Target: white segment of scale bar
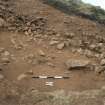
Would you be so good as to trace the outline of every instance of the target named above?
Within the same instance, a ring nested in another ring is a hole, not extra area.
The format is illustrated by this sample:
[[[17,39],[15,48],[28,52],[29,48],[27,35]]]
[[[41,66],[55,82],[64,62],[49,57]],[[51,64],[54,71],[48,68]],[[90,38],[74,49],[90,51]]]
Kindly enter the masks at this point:
[[[62,76],[54,76],[55,79],[62,79],[64,77]]]
[[[40,79],[47,79],[49,77],[45,76],[39,76]]]

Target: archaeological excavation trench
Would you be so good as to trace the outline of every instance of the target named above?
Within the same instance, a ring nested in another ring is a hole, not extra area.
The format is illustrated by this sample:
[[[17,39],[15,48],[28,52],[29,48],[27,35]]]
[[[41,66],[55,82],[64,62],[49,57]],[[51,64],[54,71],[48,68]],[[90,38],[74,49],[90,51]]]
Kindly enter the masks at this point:
[[[105,85],[105,32],[104,23],[105,22],[101,21],[101,25],[99,21],[94,21],[85,14],[87,17],[82,16],[77,14],[73,15],[73,13],[67,13],[59,8],[57,8],[53,5],[46,2],[42,0],[0,0],[0,105],[80,105],[87,102],[87,105],[104,105],[105,99],[104,101]]]

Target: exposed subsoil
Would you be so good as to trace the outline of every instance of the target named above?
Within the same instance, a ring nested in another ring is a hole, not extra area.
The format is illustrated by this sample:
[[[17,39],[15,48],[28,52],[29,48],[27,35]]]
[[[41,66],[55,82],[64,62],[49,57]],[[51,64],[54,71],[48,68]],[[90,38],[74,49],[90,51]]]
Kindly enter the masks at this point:
[[[15,1],[10,0],[4,1],[6,0],[0,0],[0,10],[1,8],[0,15],[3,20],[4,20],[2,24],[0,21],[1,28],[0,29],[0,91],[1,101],[0,105],[37,105],[40,99],[34,103],[31,99],[27,102],[23,94],[25,94],[25,91],[31,90],[31,91],[35,90],[43,92],[52,92],[58,90],[63,90],[68,93],[70,91],[82,91],[93,90],[102,88],[105,84],[105,74],[104,67],[105,61],[104,63],[105,52],[104,54],[105,48],[105,30],[104,26],[87,19],[76,16],[71,16],[64,13],[46,4],[39,0],[13,0]],[[85,69],[81,68],[77,68],[72,70],[68,70],[66,63],[68,59],[80,60],[89,61],[90,63],[89,65],[93,67],[92,70],[90,67]],[[39,76],[40,75],[55,76],[57,75],[62,76],[66,76],[71,77],[68,79],[36,79],[31,77],[35,76]],[[48,82],[54,82],[54,86],[46,86],[45,83]],[[50,104],[45,102],[44,104],[39,103],[38,105],[45,105]],[[101,105],[101,104],[97,102],[97,105]],[[20,93],[15,93],[18,91]]]

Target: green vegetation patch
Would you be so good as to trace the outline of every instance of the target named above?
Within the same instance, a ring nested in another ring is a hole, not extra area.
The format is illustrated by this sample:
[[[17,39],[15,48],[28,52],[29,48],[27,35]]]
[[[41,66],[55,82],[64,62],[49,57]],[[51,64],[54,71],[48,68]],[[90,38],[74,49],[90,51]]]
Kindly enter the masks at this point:
[[[81,16],[92,20],[97,21],[100,23],[105,24],[105,9],[104,11],[101,7],[97,6],[92,6],[94,5],[84,3],[80,0],[45,0],[45,3],[49,4],[53,6],[58,9],[59,9],[64,12],[71,15],[72,14]]]

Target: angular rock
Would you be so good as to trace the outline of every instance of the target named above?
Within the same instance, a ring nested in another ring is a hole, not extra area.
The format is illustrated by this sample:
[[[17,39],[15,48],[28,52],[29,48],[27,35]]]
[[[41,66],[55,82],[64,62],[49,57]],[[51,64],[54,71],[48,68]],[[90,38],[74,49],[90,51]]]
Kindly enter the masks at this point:
[[[60,43],[58,42],[60,41],[53,41],[55,40],[52,41],[48,44],[53,45]]]
[[[65,43],[61,43],[57,45],[57,49],[61,50],[65,47]]]
[[[27,77],[27,75],[25,74],[20,74],[17,78],[18,82],[19,81]]]
[[[40,50],[39,51],[39,55],[41,56],[45,56],[45,55],[44,51]]]
[[[75,69],[87,68],[88,66],[89,64],[90,66],[90,61],[86,60],[80,60],[74,59],[70,59],[65,62],[67,63],[65,63],[68,70]]]

